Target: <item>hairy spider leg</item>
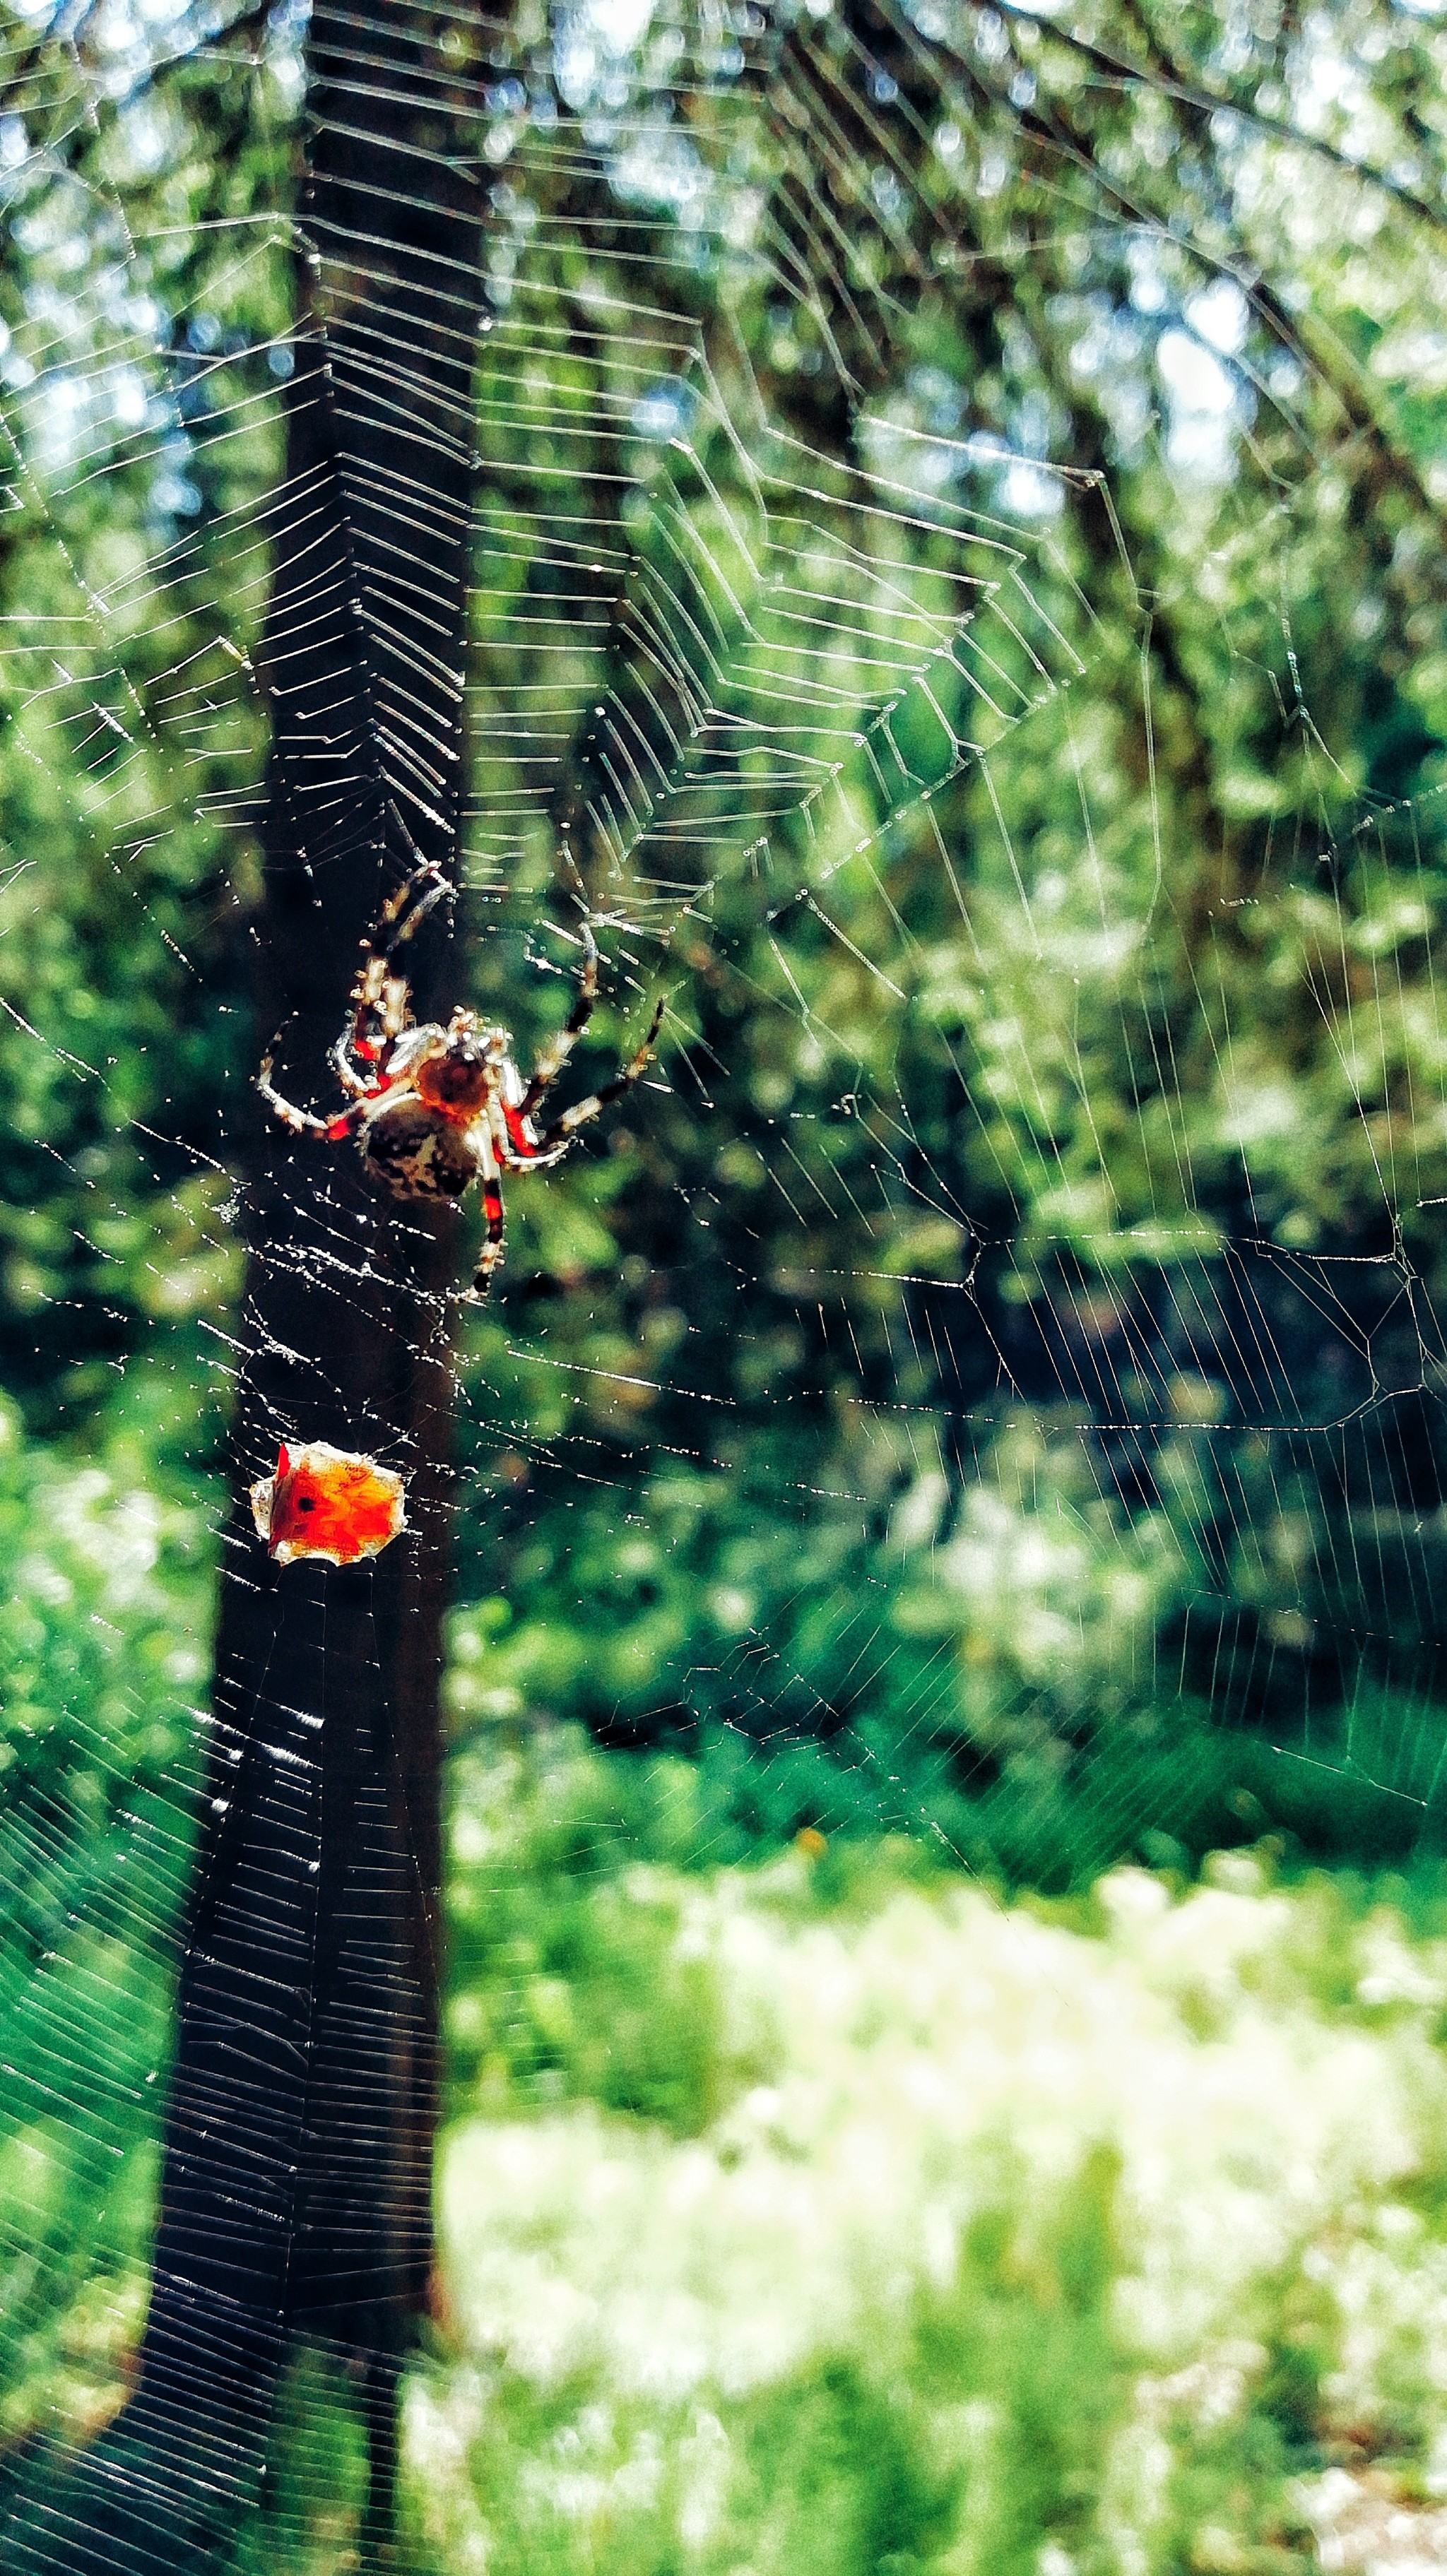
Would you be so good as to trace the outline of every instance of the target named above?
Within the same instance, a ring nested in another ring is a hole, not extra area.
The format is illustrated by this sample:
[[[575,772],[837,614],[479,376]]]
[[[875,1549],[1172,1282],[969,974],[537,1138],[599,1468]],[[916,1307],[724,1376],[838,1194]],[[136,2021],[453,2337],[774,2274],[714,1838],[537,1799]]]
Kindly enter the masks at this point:
[[[539,1054],[532,1073],[516,1109],[517,1119],[525,1121],[555,1081],[588,1024],[596,1001],[598,986],[599,954],[590,923],[585,917],[582,924],[583,959],[577,975],[578,990],[570,1016],[560,1031]]]
[[[278,1092],[271,1079],[274,1052],[264,1055],[256,1086],[278,1119],[293,1133],[341,1141],[356,1133],[368,1108],[391,1088],[388,1064],[399,1039],[414,1023],[407,977],[388,972],[395,950],[410,938],[435,905],[457,892],[435,861],[421,861],[384,907],[374,927],[361,941],[361,963],[351,992],[351,1021],[330,1051],[330,1060],[351,1106],[330,1119],[299,1108]]]
[[[549,1159],[539,1163],[539,1147],[531,1123],[525,1120],[514,1099],[510,1101],[504,1089],[490,1093],[486,1106],[485,1117],[492,1154],[500,1171],[513,1172],[552,1167]]]
[[[361,943],[361,963],[351,994],[351,1022],[332,1050],[332,1063],[344,1088],[355,1098],[375,1096],[390,1048],[413,1022],[408,978],[388,971],[396,951],[409,940],[438,903],[455,896],[457,890],[435,861],[422,860],[390,898]],[[360,1074],[354,1059],[367,1070]]]
[[[411,937],[438,902],[456,897],[457,889],[436,861],[420,859],[418,864],[386,903],[375,925],[375,932],[389,931],[392,935],[379,943],[374,933],[365,945],[387,959]],[[426,880],[428,890],[413,902],[414,892]]]
[[[274,1057],[269,1050],[263,1057],[256,1079],[256,1087],[277,1118],[291,1133],[339,1141],[353,1134],[363,1118],[365,1104],[360,1099],[340,1115],[326,1118],[298,1107],[286,1099],[275,1087],[271,1079]]]
[[[473,1284],[474,1294],[485,1295],[495,1270],[503,1258],[505,1246],[504,1208],[499,1180],[495,1177],[484,1181],[482,1194],[486,1228],[485,1239],[480,1252]]]
[[[485,1224],[485,1235],[474,1274],[471,1293],[478,1298],[486,1296],[493,1273],[503,1259],[505,1246],[505,1217],[500,1181],[498,1143],[491,1115],[484,1114],[469,1132],[475,1137]]]
[[[343,1089],[356,1101],[374,1097],[387,1086],[378,1069],[392,1043],[384,1030],[384,1044],[376,1045],[359,1034],[358,1016],[334,1043],[329,1053],[332,1066]],[[363,1054],[368,1069],[365,1074],[359,1073],[351,1061],[353,1053]]]
[[[489,1093],[486,1108],[476,1127],[482,1165],[482,1192],[486,1231],[473,1283],[473,1295],[484,1296],[504,1253],[505,1231],[501,1173],[552,1169],[565,1157],[577,1128],[593,1119],[612,1100],[629,1090],[650,1063],[666,1004],[660,998],[644,1041],[619,1076],[539,1133],[533,1130],[524,1105],[528,1094],[509,1100],[505,1081]]]
[[[364,940],[362,965],[353,988],[351,1020],[330,1052],[332,1062],[344,1087],[356,1097],[377,1086],[378,1076],[398,1038],[414,1023],[407,978],[389,973],[387,953],[374,950]],[[359,1074],[354,1057],[366,1071]]]
[[[562,1158],[576,1130],[596,1118],[604,1107],[630,1090],[639,1080],[654,1057],[656,1042],[666,1007],[664,998],[660,998],[643,1042],[616,1078],[541,1128],[524,1158],[531,1164],[550,1167]],[[514,1121],[509,1117],[510,1133]]]

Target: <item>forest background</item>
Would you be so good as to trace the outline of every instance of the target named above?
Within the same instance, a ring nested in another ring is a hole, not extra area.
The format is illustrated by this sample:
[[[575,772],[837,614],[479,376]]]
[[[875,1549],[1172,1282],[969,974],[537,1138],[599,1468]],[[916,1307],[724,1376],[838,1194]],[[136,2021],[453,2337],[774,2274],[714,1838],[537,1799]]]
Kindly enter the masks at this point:
[[[419,2569],[1254,2570],[1447,2556],[1447,1968],[1441,1644],[1447,1039],[1433,966],[1444,903],[1447,54],[1426,8],[946,10],[631,15],[596,3],[499,38],[480,153],[496,328],[481,358],[473,703],[479,815],[527,804],[538,748],[604,677],[649,718],[699,685],[752,740],[731,792],[665,780],[678,872],[622,869],[595,1072],[665,985],[664,1076],[556,1176],[513,1189],[504,1283],[467,1321],[450,1672],[448,2114],[438,2193],[453,2315],[408,2386],[405,2515]],[[257,1058],[245,941],[265,707],[248,674],[265,586],[230,574],[278,468],[291,287],[284,226],[302,101],[299,12],[135,12],[113,0],[77,19],[12,18],[4,115],[3,931],[0,1512],[16,1595],[3,1614],[4,2456],[113,2412],[141,2316],[239,1282],[230,1163]],[[474,994],[528,1040],[558,1019],[556,846],[542,828],[468,852]],[[362,2461],[344,2394],[302,2359],[253,2563],[316,2571],[352,2565]],[[676,650],[616,668],[578,570],[626,562]],[[961,647],[960,593],[989,590],[988,656]],[[541,665],[528,629],[567,615],[570,662]]]

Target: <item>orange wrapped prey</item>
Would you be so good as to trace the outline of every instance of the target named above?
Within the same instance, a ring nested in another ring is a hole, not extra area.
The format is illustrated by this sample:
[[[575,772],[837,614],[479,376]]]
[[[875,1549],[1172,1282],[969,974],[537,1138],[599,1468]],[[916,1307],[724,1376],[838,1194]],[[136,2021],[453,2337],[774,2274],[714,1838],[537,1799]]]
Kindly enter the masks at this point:
[[[256,1528],[274,1560],[283,1565],[299,1558],[319,1558],[342,1567],[375,1556],[406,1527],[403,1479],[366,1456],[343,1452],[321,1440],[290,1449],[281,1445],[275,1474],[251,1485],[250,1497]]]

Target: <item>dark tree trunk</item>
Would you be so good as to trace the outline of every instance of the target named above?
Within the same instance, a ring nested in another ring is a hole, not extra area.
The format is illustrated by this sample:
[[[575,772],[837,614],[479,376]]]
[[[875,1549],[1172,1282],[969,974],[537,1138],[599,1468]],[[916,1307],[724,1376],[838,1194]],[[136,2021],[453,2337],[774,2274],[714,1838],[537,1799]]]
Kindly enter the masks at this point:
[[[295,2333],[323,2337],[355,2359],[374,2432],[373,2547],[385,2525],[395,2363],[428,2296],[439,1936],[438,1681],[446,1571],[455,1223],[377,1195],[352,1148],[296,1140],[257,1113],[244,1146],[247,1261],[235,1430],[236,1488],[223,1568],[210,1791],[185,1954],[149,2318],[134,2397],[70,2482],[31,2504],[6,2565],[67,2570],[219,2570],[258,2485],[278,2374]],[[463,700],[473,446],[471,387],[483,288],[476,121],[490,28],[453,6],[445,17],[385,0],[354,16],[323,0],[308,33],[310,144],[300,219],[295,370],[288,389],[286,478],[265,519],[274,564],[263,673],[274,725],[264,837],[265,896],[253,929],[260,1033],[286,1025],[278,1080],[291,1093],[331,1103],[327,1050],[342,1028],[360,937],[420,854],[455,872],[464,771]],[[273,1567],[252,1531],[245,1488],[273,1465],[279,1438],[367,1451],[405,1474],[410,1531],[368,1568]],[[451,924],[439,906],[407,953],[422,1016],[458,997]]]

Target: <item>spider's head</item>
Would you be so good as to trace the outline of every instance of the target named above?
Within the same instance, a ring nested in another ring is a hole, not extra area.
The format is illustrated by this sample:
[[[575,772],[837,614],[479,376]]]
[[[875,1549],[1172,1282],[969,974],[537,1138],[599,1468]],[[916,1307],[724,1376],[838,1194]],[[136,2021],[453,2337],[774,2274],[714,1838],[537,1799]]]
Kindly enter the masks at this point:
[[[457,1013],[443,1045],[417,1063],[413,1076],[416,1091],[425,1104],[459,1123],[476,1116],[498,1084],[511,1042],[506,1030],[478,1027],[470,1014]]]

